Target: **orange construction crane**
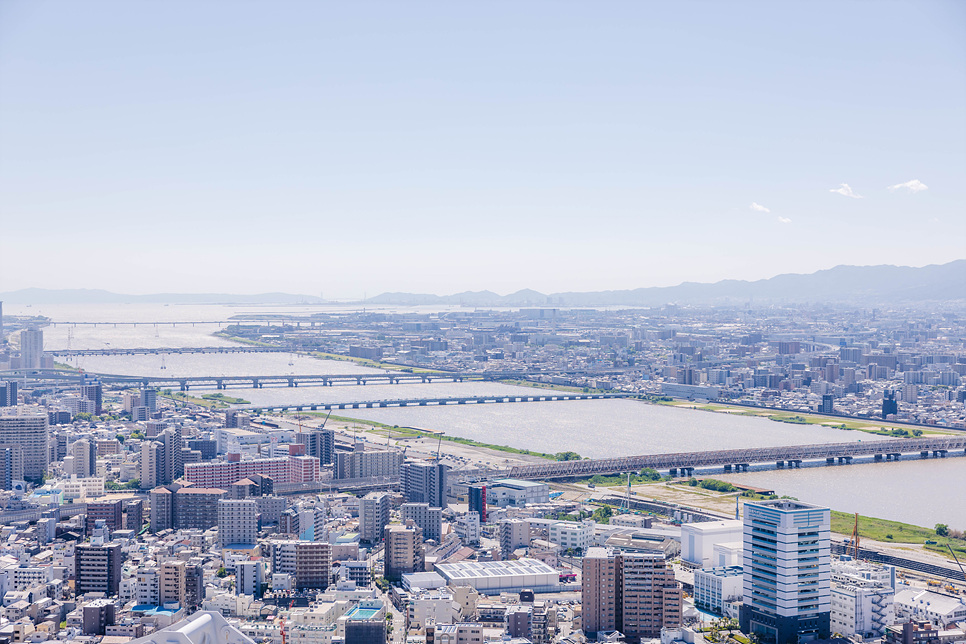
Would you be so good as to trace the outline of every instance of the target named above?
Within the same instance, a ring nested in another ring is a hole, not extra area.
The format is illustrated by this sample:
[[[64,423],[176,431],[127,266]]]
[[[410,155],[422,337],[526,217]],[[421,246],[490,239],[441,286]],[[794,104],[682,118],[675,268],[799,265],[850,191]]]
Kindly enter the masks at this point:
[[[847,556],[851,552],[854,559],[859,560],[859,514],[855,512],[855,521],[852,536],[851,544],[846,549]]]
[[[286,626],[287,616],[280,615],[279,618],[280,623],[281,641],[282,644],[286,644],[287,636]],[[290,612],[294,606],[295,600],[293,599],[290,604],[287,610]]]

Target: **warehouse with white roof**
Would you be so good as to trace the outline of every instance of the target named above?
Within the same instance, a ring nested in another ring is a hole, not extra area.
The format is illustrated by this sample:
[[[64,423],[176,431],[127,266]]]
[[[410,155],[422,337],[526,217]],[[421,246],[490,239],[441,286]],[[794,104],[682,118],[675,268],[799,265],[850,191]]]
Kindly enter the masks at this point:
[[[453,563],[437,564],[435,568],[437,573],[443,577],[449,586],[472,586],[481,594],[493,595],[503,592],[514,592],[524,589],[531,589],[536,593],[557,591],[559,584],[559,572],[546,564],[534,559],[525,558],[520,560],[479,562],[472,561]]]

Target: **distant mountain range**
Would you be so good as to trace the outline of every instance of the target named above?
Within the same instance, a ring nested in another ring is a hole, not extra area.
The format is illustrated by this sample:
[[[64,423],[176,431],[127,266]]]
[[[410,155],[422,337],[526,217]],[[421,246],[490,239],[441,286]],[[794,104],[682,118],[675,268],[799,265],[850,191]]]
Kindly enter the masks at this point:
[[[841,266],[808,274],[785,274],[757,281],[725,280],[713,283],[686,282],[676,286],[589,292],[569,292],[546,294],[526,289],[507,295],[486,291],[466,292],[443,296],[429,294],[385,293],[366,300],[368,304],[412,305],[517,306],[659,306],[667,304],[732,304],[750,301],[779,303],[826,302],[882,303],[966,300],[966,258],[941,265],[931,265],[920,268],[887,265],[871,266]],[[62,290],[25,289],[0,295],[0,301],[23,304],[130,303],[211,304],[320,304],[325,301],[315,296],[275,293],[248,295],[216,294],[178,294],[124,295],[104,290],[72,289]]]
[[[475,306],[661,306],[669,303],[684,304],[722,304],[754,301],[787,302],[867,302],[928,301],[966,299],[966,258],[941,265],[934,265],[918,268],[887,265],[873,266],[841,266],[808,274],[783,274],[772,278],[754,281],[726,280],[713,283],[686,282],[676,286],[642,288],[630,290],[555,293],[547,295],[527,289],[503,296],[489,291],[466,292],[445,296],[427,294],[385,293],[366,301],[372,304],[421,305],[440,304]]]

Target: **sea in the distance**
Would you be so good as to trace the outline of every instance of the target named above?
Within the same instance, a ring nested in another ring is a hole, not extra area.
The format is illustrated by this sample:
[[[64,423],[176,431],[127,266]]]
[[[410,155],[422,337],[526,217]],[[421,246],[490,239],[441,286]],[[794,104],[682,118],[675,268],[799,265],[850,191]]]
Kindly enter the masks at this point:
[[[570,450],[592,457],[875,439],[871,435],[815,426],[790,425],[757,418],[651,405],[629,400],[551,402],[340,410],[334,414],[393,424],[423,427],[486,442],[549,452]],[[966,529],[966,457],[940,459],[908,459],[903,462],[763,471],[713,476],[765,488],[839,510],[928,526],[944,522],[954,528]],[[29,307],[6,305],[5,315],[47,315],[55,321],[149,322],[138,326],[59,326],[45,328],[45,349],[102,348],[225,346],[233,344],[214,335],[232,315],[351,311],[351,307],[287,307],[176,305],[69,305]],[[283,354],[189,354],[158,356],[101,356],[76,359],[72,364],[91,372],[154,375],[257,375],[363,373],[372,370],[347,362],[293,356]],[[535,389],[492,383],[452,383],[248,389],[235,387],[224,392],[259,405],[308,402],[347,402],[401,398],[537,393]],[[391,307],[392,311],[430,312],[441,307]],[[194,320],[195,326],[170,324]]]

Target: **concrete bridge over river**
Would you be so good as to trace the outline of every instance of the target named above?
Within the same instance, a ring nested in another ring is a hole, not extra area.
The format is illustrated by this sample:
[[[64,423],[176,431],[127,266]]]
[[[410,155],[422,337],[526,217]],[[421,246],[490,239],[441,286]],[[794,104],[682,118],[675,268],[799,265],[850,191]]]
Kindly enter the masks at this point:
[[[556,392],[531,395],[495,395],[430,398],[394,399],[354,402],[302,403],[275,405],[255,405],[237,406],[233,408],[258,412],[337,410],[418,406],[432,406],[534,402],[581,400],[589,400],[636,397],[634,394],[618,393],[608,394],[592,393],[574,393]]]

